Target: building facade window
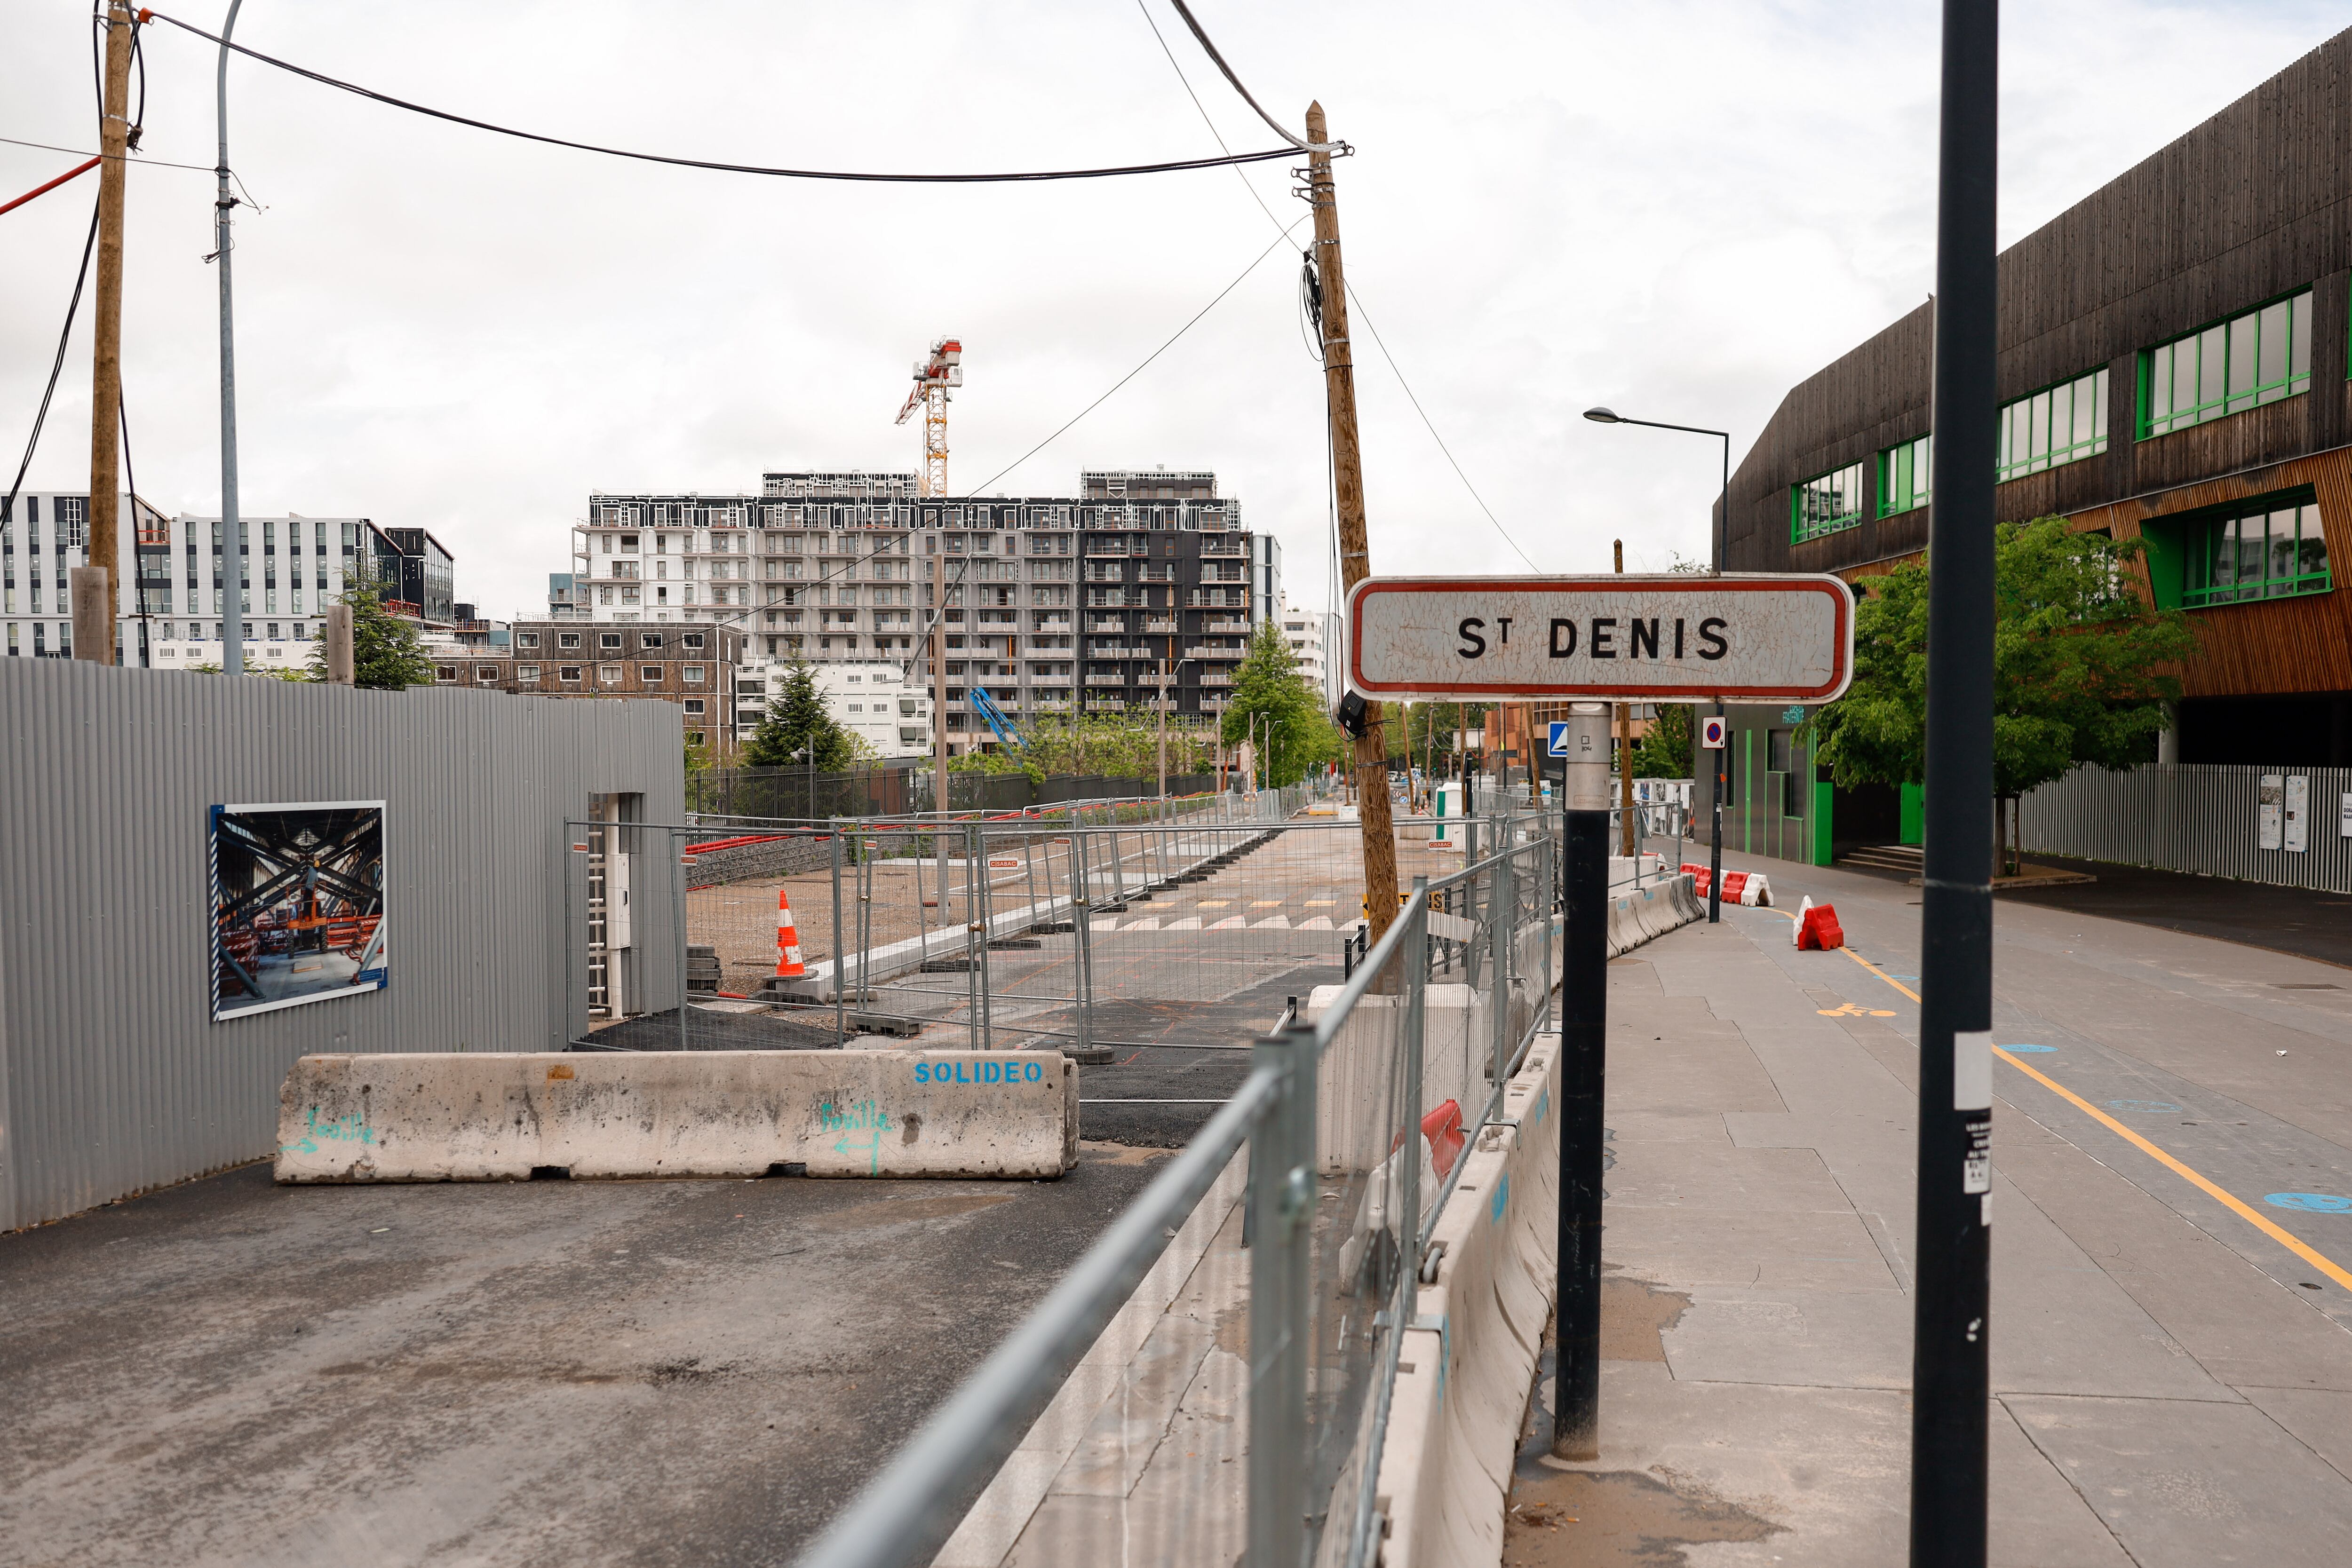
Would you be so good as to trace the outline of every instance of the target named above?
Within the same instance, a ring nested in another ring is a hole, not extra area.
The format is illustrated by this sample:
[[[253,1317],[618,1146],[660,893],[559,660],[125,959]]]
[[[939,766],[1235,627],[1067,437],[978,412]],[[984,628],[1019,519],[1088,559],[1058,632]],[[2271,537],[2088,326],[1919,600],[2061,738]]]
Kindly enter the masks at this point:
[[[1801,542],[1856,525],[1862,520],[1864,503],[1864,464],[1858,463],[1796,484],[1791,489],[1791,543]]]
[[[2145,351],[2141,356],[2140,435],[2144,440],[2309,391],[2312,293],[2307,289]]]
[[[2333,583],[2319,508],[2315,500],[2295,504],[2270,504],[2265,509],[2208,520],[2189,527],[2183,539],[2181,605],[2190,608],[2329,591]]]
[[[1926,505],[1931,497],[1932,437],[1924,435],[1884,451],[1880,457],[1879,516],[1888,517]]]
[[[1997,480],[2005,481],[2103,454],[2107,450],[2107,394],[2109,372],[2104,368],[2004,404],[1999,415]]]

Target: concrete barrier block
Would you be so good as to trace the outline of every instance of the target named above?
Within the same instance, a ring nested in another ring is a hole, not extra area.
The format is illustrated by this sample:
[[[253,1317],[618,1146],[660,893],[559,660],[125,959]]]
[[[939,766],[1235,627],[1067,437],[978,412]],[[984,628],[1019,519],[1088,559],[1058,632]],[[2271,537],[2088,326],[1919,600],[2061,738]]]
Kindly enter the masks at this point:
[[[558,1167],[574,1178],[760,1176],[779,1166],[800,1166],[811,1176],[1057,1177],[1076,1164],[1078,1124],[1076,1070],[1061,1053],[848,1051],[656,1053],[418,1053],[304,1056],[292,1066],[281,1088],[277,1180],[282,1183],[529,1179],[534,1171]]]
[[[1381,1467],[1378,1490],[1391,1500],[1391,1530],[1381,1555],[1389,1568],[1451,1568],[1455,1563],[1490,1568],[1500,1557],[1504,1510],[1519,1424],[1552,1284],[1551,1246],[1558,1216],[1558,1037],[1539,1039],[1507,1090],[1502,1115],[1517,1124],[1489,1126],[1467,1153],[1462,1184],[1439,1217],[1433,1239],[1446,1243],[1434,1283],[1417,1291],[1416,1312],[1421,1321],[1443,1322],[1440,1381],[1425,1393],[1418,1382],[1425,1364],[1415,1355],[1415,1381],[1399,1380],[1396,1411],[1409,1417],[1402,1432],[1393,1423]]]

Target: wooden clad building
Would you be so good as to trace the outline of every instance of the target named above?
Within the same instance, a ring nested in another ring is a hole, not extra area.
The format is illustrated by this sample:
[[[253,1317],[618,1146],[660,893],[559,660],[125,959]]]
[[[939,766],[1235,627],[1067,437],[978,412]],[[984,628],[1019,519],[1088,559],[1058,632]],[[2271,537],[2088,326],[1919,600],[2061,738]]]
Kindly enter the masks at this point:
[[[2078,528],[2147,539],[2141,582],[2158,603],[2189,610],[2203,651],[2182,673],[2186,695],[2165,761],[2352,766],[2352,595],[2336,591],[2331,535],[2352,533],[2352,31],[2346,31],[2003,253],[1999,260],[2000,518],[2064,515]],[[1730,480],[1725,566],[1730,570],[1832,570],[1855,581],[1922,552],[1933,520],[1932,305],[1926,304],[1790,390]],[[1801,714],[1735,710],[1727,843],[1818,862],[1847,844],[1895,839],[1916,820],[1889,792],[1834,791],[1791,733]]]

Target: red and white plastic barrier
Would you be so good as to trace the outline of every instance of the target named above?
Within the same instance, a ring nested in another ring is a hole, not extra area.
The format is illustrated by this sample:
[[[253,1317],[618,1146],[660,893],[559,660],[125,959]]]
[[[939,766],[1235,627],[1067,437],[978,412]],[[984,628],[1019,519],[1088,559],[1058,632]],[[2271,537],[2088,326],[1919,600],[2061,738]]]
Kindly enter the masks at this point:
[[[1801,950],[1832,950],[1843,946],[1843,932],[1832,905],[1826,904],[1815,906],[1808,896],[1803,902],[1794,927],[1794,945]]]
[[[1722,898],[1724,902],[1753,906],[1770,907],[1772,903],[1767,875],[1759,873],[1727,871],[1724,875]],[[1694,890],[1698,897],[1705,898],[1709,894],[1710,869],[1706,865],[1684,863],[1679,870],[1695,877]]]

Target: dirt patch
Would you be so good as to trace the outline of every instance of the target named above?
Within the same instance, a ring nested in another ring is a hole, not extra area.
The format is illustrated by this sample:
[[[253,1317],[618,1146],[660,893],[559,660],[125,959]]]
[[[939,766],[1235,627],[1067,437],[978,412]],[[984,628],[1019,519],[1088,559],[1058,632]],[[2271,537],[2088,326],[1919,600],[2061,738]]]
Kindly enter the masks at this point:
[[[1717,1542],[1754,1542],[1781,1531],[1784,1528],[1688,1480],[1640,1471],[1553,1471],[1535,1479],[1523,1474],[1513,1490],[1502,1555],[1503,1568],[1685,1568],[1691,1560],[1685,1547]]]
[[[1605,1273],[1601,1284],[1601,1357],[1604,1360],[1665,1362],[1662,1333],[1675,1326],[1692,1303],[1688,1293],[1663,1290],[1638,1277],[1619,1273]]]
[[[835,1230],[863,1229],[918,1221],[950,1218],[986,1209],[1010,1201],[1017,1195],[1012,1191],[866,1202],[811,1217],[803,1222],[808,1228]]]
[[[1080,1145],[1082,1159],[1088,1163],[1127,1166],[1145,1166],[1171,1156],[1176,1151],[1171,1148],[1141,1147],[1104,1141],[1082,1140]]]

